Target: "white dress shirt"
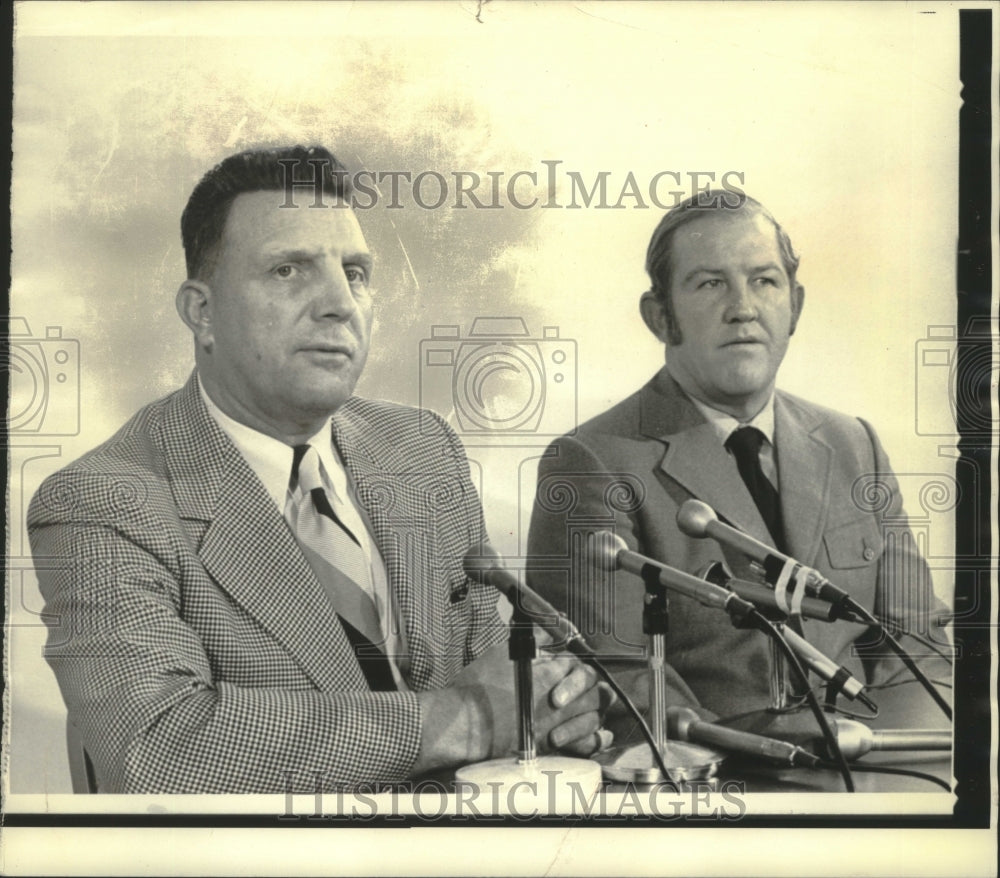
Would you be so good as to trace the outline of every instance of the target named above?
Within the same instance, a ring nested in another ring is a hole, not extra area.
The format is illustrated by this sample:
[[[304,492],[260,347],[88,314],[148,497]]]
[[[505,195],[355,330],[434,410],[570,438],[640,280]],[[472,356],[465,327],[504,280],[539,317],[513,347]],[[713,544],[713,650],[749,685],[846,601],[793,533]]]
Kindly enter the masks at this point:
[[[757,428],[764,436],[759,455],[762,472],[777,490],[779,485],[777,459],[775,449],[774,426],[774,397],[773,392],[764,407],[749,421],[740,421],[729,414],[715,409],[696,399],[689,397],[711,426],[718,437],[720,442],[724,446],[730,435],[739,427],[750,426]],[[732,452],[727,450],[731,456]]]

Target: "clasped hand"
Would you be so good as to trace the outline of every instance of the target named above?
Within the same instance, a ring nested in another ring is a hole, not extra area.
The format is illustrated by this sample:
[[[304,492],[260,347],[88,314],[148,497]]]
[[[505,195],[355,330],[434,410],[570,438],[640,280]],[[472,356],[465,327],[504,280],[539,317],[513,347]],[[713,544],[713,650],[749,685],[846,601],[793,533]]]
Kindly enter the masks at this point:
[[[604,714],[613,701],[613,694],[597,677],[594,671],[569,654],[540,651],[532,663],[535,745],[540,754],[557,750],[579,756],[587,756],[610,745],[611,733],[601,727]],[[493,647],[464,669],[451,684],[475,704],[480,743],[488,758],[508,755],[516,748],[518,723],[513,664],[509,658],[507,643]]]

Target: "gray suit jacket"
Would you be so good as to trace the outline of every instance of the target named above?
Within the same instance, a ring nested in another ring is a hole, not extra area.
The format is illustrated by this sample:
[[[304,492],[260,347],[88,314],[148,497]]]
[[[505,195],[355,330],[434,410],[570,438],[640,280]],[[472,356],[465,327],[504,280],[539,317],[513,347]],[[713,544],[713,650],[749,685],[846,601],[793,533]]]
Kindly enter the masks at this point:
[[[418,754],[421,712],[413,692],[373,693],[368,688],[349,642],[281,513],[241,454],[209,416],[193,376],[183,389],[141,411],[107,442],[46,481],[32,502],[27,522],[50,627],[46,656],[57,676],[69,713],[95,763],[103,792],[279,792],[404,779]],[[484,537],[480,506],[458,438],[435,416],[397,405],[351,398],[333,418],[333,435],[387,566],[389,583],[405,623],[410,659],[407,683],[415,690],[444,687],[461,668],[506,635],[496,613],[496,592],[468,581],[461,568],[464,552]]]
[[[586,533],[611,527],[635,550],[691,574],[713,562],[723,560],[737,576],[758,579],[742,555],[722,550],[713,540],[687,538],[675,525],[677,509],[691,497],[713,506],[722,519],[771,545],[767,529],[731,458],[705,419],[664,369],[638,392],[554,443],[541,461],[529,539],[530,581],[542,594],[567,611],[588,638],[623,671],[642,662],[645,639],[641,627],[643,584],[632,574],[597,575],[584,557]],[[816,569],[892,625],[927,635],[930,611],[942,609],[934,600],[929,573],[907,527],[897,484],[885,454],[872,433],[859,421],[778,391],[775,400],[775,440],[788,554]],[[769,659],[763,634],[733,628],[724,614],[682,596],[671,595],[668,652],[673,700],[703,707],[721,716],[767,706]],[[882,646],[862,658],[856,641],[866,630],[857,624],[805,621],[806,639],[874,686],[889,683],[907,672]],[[646,701],[641,676],[633,688],[640,702]]]

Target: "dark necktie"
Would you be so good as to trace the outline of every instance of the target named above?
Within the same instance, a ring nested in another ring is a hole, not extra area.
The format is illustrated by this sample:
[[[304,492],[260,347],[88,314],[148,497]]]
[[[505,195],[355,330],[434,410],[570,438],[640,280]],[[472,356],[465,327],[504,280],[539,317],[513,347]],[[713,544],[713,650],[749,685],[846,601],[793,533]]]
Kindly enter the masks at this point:
[[[777,490],[763,472],[760,462],[760,449],[765,438],[762,432],[754,427],[745,426],[734,430],[727,439],[725,445],[734,455],[741,476],[762,517],[773,540],[775,547],[784,552],[784,530],[779,496]]]
[[[755,427],[745,426],[738,428],[731,433],[725,444],[735,457],[738,469],[767,527],[776,548],[786,554],[783,521],[778,491],[764,473],[760,463],[760,449],[765,439],[764,434]],[[802,635],[803,631],[800,619],[796,616],[790,616],[788,623],[797,634]],[[794,694],[802,694],[801,688],[793,683],[792,690]]]
[[[388,691],[397,689],[387,657],[376,644],[383,643],[378,611],[371,595],[372,584],[370,562],[357,538],[335,513],[323,486],[318,453],[308,445],[295,446],[290,483],[294,496],[286,506],[285,514],[303,552],[317,576],[340,619],[343,628],[353,648],[371,690]]]

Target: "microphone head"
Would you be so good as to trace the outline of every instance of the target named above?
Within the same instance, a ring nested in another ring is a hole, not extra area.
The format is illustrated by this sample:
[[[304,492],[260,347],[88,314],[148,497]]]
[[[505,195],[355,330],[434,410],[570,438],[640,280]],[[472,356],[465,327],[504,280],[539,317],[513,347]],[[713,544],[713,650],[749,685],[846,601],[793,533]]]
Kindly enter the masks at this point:
[[[627,545],[623,538],[609,531],[602,531],[588,534],[588,552],[591,563],[600,570],[612,571],[618,569],[618,556],[621,551],[627,551]]]
[[[670,737],[683,741],[688,741],[689,728],[693,722],[699,722],[701,718],[693,709],[675,705],[666,708],[667,732]]]
[[[463,568],[465,573],[470,579],[483,584],[490,584],[489,579],[492,572],[505,569],[505,564],[499,552],[490,543],[484,543],[470,547],[463,560]]]
[[[871,729],[861,722],[838,717],[833,724],[833,729],[840,749],[843,756],[848,759],[853,759],[864,755],[874,749],[874,735]],[[816,745],[826,750],[827,746],[825,739],[817,740]]]
[[[708,536],[708,528],[711,523],[719,521],[715,512],[707,503],[693,499],[688,499],[680,508],[677,513],[676,520],[678,527],[685,535],[695,538],[704,538]]]

